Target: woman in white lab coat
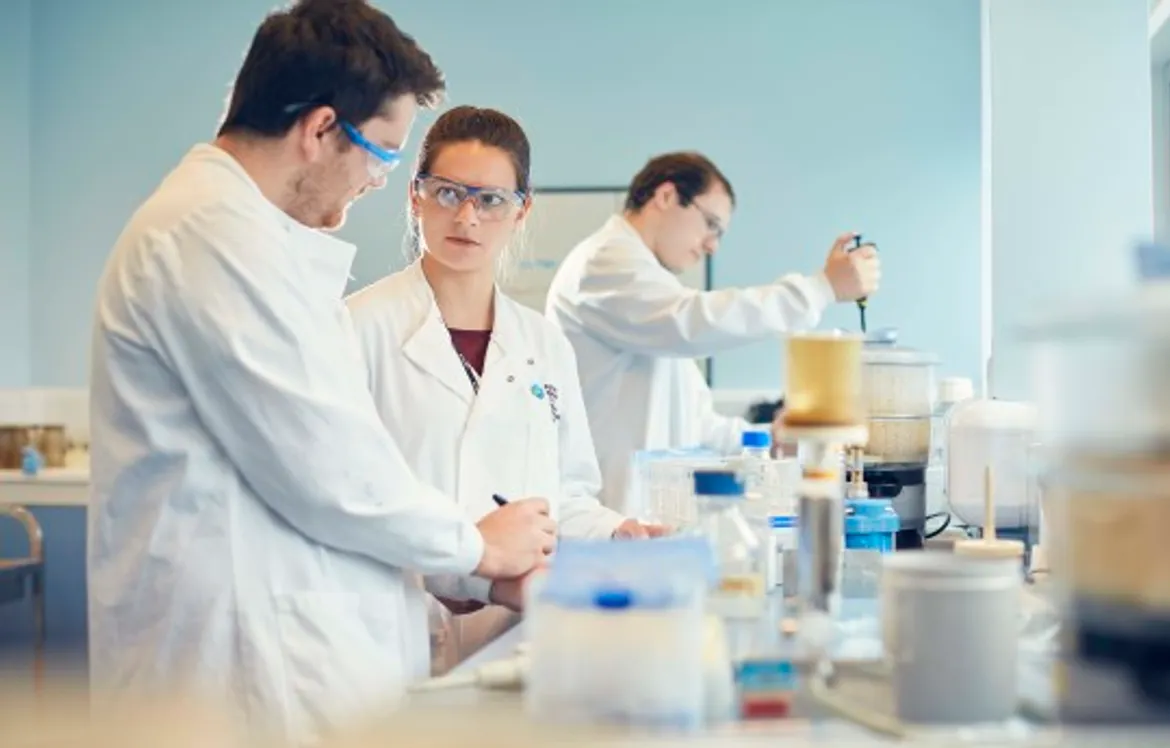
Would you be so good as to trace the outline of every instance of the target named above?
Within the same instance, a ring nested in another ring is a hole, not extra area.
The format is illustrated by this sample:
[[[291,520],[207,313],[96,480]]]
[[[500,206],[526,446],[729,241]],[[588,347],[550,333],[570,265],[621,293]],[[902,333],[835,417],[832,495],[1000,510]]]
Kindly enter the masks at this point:
[[[518,122],[498,111],[463,106],[450,110],[438,119],[424,139],[409,191],[412,238],[419,254],[410,266],[354,294],[347,301],[367,367],[368,381],[382,419],[419,477],[454,497],[473,520],[495,509],[497,496],[504,500],[535,496],[548,497],[562,537],[640,537],[657,532],[600,505],[601,481],[571,345],[543,316],[500,293],[495,274],[508,264],[508,252],[531,206],[529,142]],[[473,578],[429,578],[426,586],[454,612],[467,612],[490,602],[518,608],[520,585],[490,584]],[[473,651],[513,621],[506,607],[494,605],[464,617],[434,659],[438,670]]]

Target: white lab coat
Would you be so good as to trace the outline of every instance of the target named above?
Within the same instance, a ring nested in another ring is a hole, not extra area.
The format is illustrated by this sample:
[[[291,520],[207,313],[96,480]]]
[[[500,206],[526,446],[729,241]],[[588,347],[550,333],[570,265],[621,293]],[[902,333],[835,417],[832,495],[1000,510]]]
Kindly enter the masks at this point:
[[[767,285],[700,292],[689,288],[662,266],[626,218],[615,214],[600,230],[574,247],[556,273],[547,298],[546,316],[566,334],[575,349],[584,397],[603,475],[603,503],[635,517],[644,510],[630,493],[632,453],[645,449],[701,447],[727,452],[738,450],[745,420],[726,417],[715,412],[710,388],[693,360],[750,343],[815,326],[834,295],[826,277],[789,275]]]
[[[365,360],[367,380],[382,420],[417,475],[455,500],[475,522],[496,508],[493,493],[507,498],[542,497],[548,499],[561,536],[608,538],[625,518],[598,503],[601,478],[577,377],[575,357],[567,339],[541,316],[496,290],[494,324],[477,395],[459,358],[418,260],[400,272],[386,277],[346,299]],[[453,643],[456,660],[464,658],[514,620],[501,607],[458,618]],[[438,597],[487,602],[491,583],[474,577],[430,576],[425,586]]]
[[[428,674],[426,596],[414,573],[468,575],[483,556],[483,537],[451,499],[417,480],[376,413],[342,296],[355,248],[296,223],[268,201],[234,159],[212,145],[197,145],[132,218],[112,253],[98,287],[91,374],[92,483],[88,554],[90,661],[95,696],[178,687],[208,688],[251,722],[298,740],[310,739],[359,711],[391,704],[407,681]]]

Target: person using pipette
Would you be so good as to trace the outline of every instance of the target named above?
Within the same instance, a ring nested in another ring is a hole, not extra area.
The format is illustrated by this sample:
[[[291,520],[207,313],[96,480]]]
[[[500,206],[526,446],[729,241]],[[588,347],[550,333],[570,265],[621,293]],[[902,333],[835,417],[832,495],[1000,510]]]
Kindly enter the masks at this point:
[[[642,538],[662,532],[607,508],[598,501],[601,477],[580,391],[572,346],[545,318],[501,293],[496,281],[532,205],[530,182],[530,144],[521,126],[509,115],[493,110],[461,105],[444,113],[425,135],[409,190],[409,212],[416,257],[409,266],[349,296],[347,303],[364,358],[366,378],[380,415],[414,471],[426,482],[453,496],[473,520],[508,504],[513,497],[546,496],[560,536],[596,538]],[[513,621],[507,611],[522,607],[523,579],[489,585],[473,576],[427,577],[427,588],[459,614],[492,602],[498,606],[460,620],[459,659]]]
[[[773,282],[752,287],[699,291],[686,287],[677,276],[717,251],[730,223],[736,199],[730,181],[708,158],[696,152],[676,152],[653,157],[631,181],[623,212],[610,218],[598,231],[573,248],[554,276],[546,302],[546,316],[567,335],[575,350],[584,397],[604,478],[603,503],[617,510],[627,511],[632,454],[645,449],[704,447],[726,453],[737,450],[747,421],[715,413],[710,389],[694,361],[745,344],[816,326],[829,303],[864,299],[879,288],[880,262],[872,245],[851,249],[856,233],[843,233],[833,242],[822,270],[811,275],[787,275]]]

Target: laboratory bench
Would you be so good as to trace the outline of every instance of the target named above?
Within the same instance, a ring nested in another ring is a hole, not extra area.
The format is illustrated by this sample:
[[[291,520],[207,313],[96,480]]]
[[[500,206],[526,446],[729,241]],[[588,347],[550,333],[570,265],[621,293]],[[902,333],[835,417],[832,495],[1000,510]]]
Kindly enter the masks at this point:
[[[456,721],[441,717],[456,710],[465,724],[491,722],[516,733],[514,744],[565,744],[578,741],[594,745],[713,745],[726,746],[773,744],[778,739],[789,745],[875,746],[884,744],[935,745],[981,744],[1009,746],[1098,745],[1107,740],[1125,739],[1128,745],[1167,745],[1167,732],[1153,729],[1058,726],[1025,715],[1051,714],[1055,696],[1051,676],[1052,658],[1021,653],[1020,664],[1021,716],[1009,724],[989,729],[919,728],[903,739],[887,735],[844,719],[798,690],[789,716],[781,719],[736,721],[689,733],[667,733],[601,726],[567,726],[530,719],[525,711],[524,696],[520,690],[496,690],[473,686],[460,686],[412,693],[402,719],[432,726]],[[832,692],[840,698],[881,715],[893,714],[893,692],[880,664],[880,639],[874,640],[872,632],[850,652],[838,650],[838,676]],[[512,658],[525,641],[524,628],[520,623],[453,670],[453,674],[471,673],[483,665]],[[728,629],[733,659],[758,647],[762,637],[780,638],[778,613],[774,610],[747,629],[732,623]],[[877,600],[845,601],[842,617],[857,622],[877,615]],[[1038,626],[1026,625],[1022,637],[1034,636],[1052,622],[1035,619]],[[444,741],[436,734],[436,745]]]

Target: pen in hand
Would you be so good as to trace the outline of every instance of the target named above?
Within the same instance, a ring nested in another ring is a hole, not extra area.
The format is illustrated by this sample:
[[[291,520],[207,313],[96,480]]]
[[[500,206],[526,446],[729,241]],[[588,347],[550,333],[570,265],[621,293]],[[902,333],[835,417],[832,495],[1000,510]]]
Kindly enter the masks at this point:
[[[493,501],[500,507],[502,507],[508,504],[508,500],[498,494],[493,494],[492,497]]]

